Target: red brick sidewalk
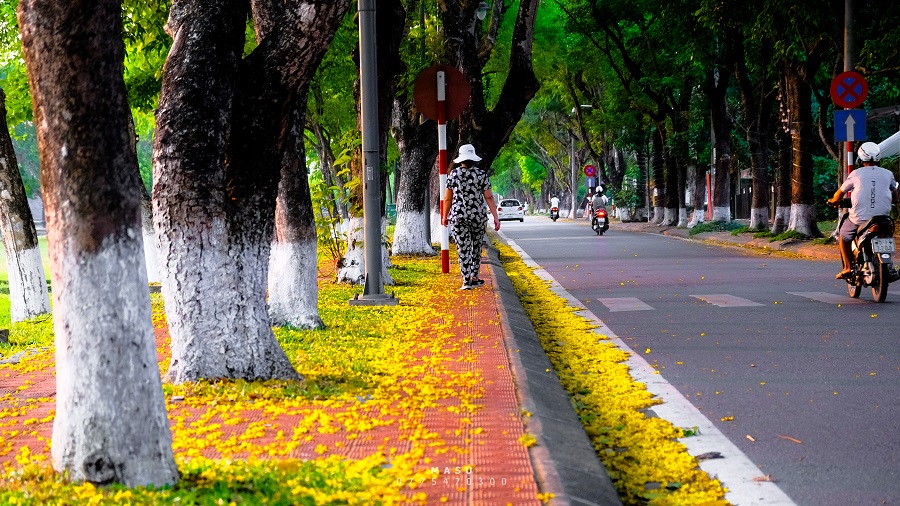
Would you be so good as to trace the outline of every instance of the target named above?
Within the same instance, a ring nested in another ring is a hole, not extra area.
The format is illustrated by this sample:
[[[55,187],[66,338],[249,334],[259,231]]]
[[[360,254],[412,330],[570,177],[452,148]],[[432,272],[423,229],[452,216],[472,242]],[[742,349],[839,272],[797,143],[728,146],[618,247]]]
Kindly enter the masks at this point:
[[[477,378],[460,397],[446,396],[434,406],[424,408],[422,418],[414,422],[396,418],[403,410],[376,413],[361,402],[340,403],[324,408],[306,400],[293,401],[276,410],[254,408],[252,403],[214,407],[192,403],[190,399],[166,398],[173,430],[196,431],[189,447],[175,447],[176,454],[234,458],[246,457],[311,459],[332,453],[354,459],[380,452],[405,454],[415,445],[434,438],[425,448],[418,466],[430,479],[418,483],[413,492],[425,492],[428,504],[488,505],[501,504],[540,504],[534,470],[526,448],[520,440],[525,432],[515,386],[501,330],[497,298],[493,290],[489,265],[482,266],[486,286],[459,294],[463,303],[450,306],[443,322],[435,322],[436,329],[451,321],[439,358],[431,355],[427,346],[413,361],[440,360],[445,378],[429,378],[438,385],[455,385],[454,375]],[[52,353],[45,353],[16,365],[0,365],[0,465],[13,462],[20,449],[26,445],[31,453],[48,457],[55,384]],[[351,438],[341,424],[329,422],[349,416],[369,421],[371,426]],[[168,353],[166,329],[157,329],[157,346],[164,355]],[[434,339],[427,329],[422,329],[422,339]],[[465,399],[474,399],[474,406],[463,406]],[[211,445],[203,436],[220,443]]]

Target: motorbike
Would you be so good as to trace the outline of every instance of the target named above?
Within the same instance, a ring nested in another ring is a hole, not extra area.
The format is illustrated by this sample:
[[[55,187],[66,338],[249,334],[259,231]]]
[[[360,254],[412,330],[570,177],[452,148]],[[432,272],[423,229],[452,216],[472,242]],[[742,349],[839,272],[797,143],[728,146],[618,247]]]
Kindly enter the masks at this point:
[[[551,220],[555,222],[559,217],[559,211],[558,207],[551,207],[550,212],[550,216]]]
[[[602,208],[595,210],[593,214],[592,224],[592,228],[596,233],[598,235],[602,235],[609,227],[609,221],[606,210]]]
[[[848,295],[853,298],[858,298],[863,287],[870,287],[875,301],[880,303],[885,301],[890,283],[900,279],[900,273],[893,263],[892,256],[896,249],[894,238],[895,223],[888,215],[876,215],[859,227],[858,233],[852,245],[851,272],[845,279],[848,284]],[[837,204],[844,208],[850,208],[850,199],[843,199]],[[839,221],[838,228],[850,217],[846,211]]]

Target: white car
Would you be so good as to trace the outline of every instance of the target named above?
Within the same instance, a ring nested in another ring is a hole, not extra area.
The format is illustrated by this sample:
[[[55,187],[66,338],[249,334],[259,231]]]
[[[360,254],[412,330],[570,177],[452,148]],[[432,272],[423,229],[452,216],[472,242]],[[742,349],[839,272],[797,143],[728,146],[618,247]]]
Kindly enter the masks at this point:
[[[500,221],[507,220],[517,220],[523,223],[524,219],[524,207],[517,199],[503,199],[497,209],[498,215]]]

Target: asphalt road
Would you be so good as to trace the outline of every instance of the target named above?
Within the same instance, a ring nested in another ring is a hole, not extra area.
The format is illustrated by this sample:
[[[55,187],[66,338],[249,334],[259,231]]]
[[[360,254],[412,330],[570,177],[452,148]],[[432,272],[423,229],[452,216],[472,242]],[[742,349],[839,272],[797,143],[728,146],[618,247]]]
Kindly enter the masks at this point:
[[[867,288],[858,300],[848,298],[845,283],[833,281],[839,266],[833,261],[818,261],[766,255],[658,235],[611,230],[601,237],[594,235],[586,222],[527,217],[524,223],[504,222],[501,231],[598,317],[633,350],[652,365],[765,473],[798,505],[825,506],[900,504],[900,282],[892,285],[885,303],[876,304]]]

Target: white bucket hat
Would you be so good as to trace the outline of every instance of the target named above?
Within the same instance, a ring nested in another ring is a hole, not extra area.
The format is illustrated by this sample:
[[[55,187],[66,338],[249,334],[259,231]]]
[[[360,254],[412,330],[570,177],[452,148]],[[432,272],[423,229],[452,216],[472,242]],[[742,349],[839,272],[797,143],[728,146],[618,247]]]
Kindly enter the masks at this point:
[[[454,163],[460,163],[467,160],[477,162],[483,159],[477,155],[474,146],[471,144],[465,144],[459,147],[459,155],[454,159]]]

